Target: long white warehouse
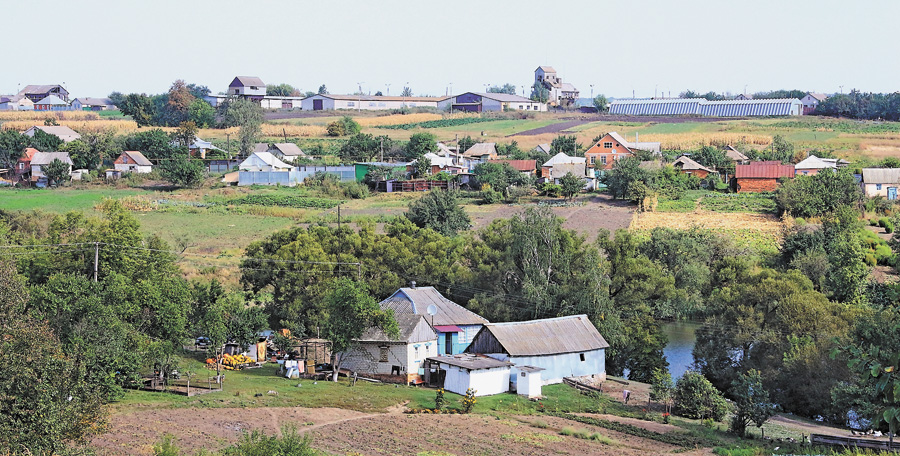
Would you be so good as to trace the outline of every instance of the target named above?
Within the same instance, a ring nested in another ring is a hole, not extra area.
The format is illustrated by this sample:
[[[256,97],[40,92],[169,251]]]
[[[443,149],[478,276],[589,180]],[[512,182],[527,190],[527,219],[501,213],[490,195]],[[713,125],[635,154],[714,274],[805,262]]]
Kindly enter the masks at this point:
[[[767,99],[710,101],[702,98],[684,98],[682,99],[624,99],[612,101],[610,108],[610,114],[641,116],[659,116],[690,115],[718,117],[784,116],[802,115],[803,107],[802,102],[797,99]]]

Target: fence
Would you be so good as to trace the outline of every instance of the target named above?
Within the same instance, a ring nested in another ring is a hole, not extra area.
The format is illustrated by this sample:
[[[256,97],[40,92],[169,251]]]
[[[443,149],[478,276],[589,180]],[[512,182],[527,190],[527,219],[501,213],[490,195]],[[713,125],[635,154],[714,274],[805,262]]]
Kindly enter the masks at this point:
[[[895,451],[900,450],[900,443],[896,442],[892,443],[888,440],[877,440],[861,438],[832,436],[828,435],[815,434],[811,434],[810,441],[812,445],[833,446],[840,446],[846,448],[861,448],[888,451]]]
[[[397,181],[392,180],[379,182],[378,187],[378,191],[389,192],[422,192],[437,189],[447,190],[452,189],[458,189],[458,184],[445,181],[423,180]]]

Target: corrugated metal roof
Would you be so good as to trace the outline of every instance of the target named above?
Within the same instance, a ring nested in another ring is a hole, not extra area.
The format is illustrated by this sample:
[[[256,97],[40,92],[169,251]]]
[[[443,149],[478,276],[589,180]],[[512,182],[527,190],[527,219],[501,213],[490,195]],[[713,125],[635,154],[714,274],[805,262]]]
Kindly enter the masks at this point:
[[[495,143],[477,143],[473,145],[463,153],[463,156],[468,157],[478,157],[486,155],[496,155],[496,147]]]
[[[560,163],[553,166],[551,170],[551,179],[558,179],[563,177],[570,173],[580,178],[591,177],[587,172],[587,169],[584,163]]]
[[[433,341],[437,341],[437,335],[422,315],[402,314],[395,313],[394,317],[399,326],[399,337],[395,338],[388,337],[386,333],[379,328],[375,327],[367,329],[358,340],[366,342],[396,342],[401,341],[411,343]]]
[[[419,287],[415,288],[402,288],[380,303],[381,307],[395,311],[395,315],[404,314],[427,315],[427,309],[429,305],[434,305],[438,312],[433,316],[433,325],[476,325],[488,323],[488,320],[453,302],[443,296],[434,287]],[[432,319],[429,315],[429,323]]]
[[[488,369],[505,367],[509,367],[515,365],[507,361],[502,361],[482,355],[470,354],[459,354],[457,355],[446,355],[426,358],[429,360],[435,362],[460,367],[469,370]]]
[[[862,179],[864,183],[868,183],[895,184],[900,183],[900,168],[862,168]]]
[[[694,115],[719,117],[784,115],[799,114],[802,103],[796,99],[727,100],[717,101],[710,101],[700,98],[692,98],[688,99],[619,99],[612,102],[610,106],[610,114],[631,115]]]
[[[252,86],[259,87],[265,87],[265,83],[258,77],[241,76],[237,76],[230,85],[230,87],[235,87],[235,81],[241,86],[246,87]]]
[[[833,159],[829,160],[820,158],[814,155],[810,155],[810,156],[798,163],[794,165],[796,169],[814,169],[837,168],[837,160]]]
[[[476,338],[489,334],[494,337],[510,356],[532,356],[579,352],[607,348],[609,345],[591,322],[586,315],[575,315],[565,317],[519,322],[487,324],[479,333]]]
[[[521,172],[530,172],[536,170],[536,160],[506,160],[503,159],[499,160],[488,160],[489,163],[507,163],[515,169]]]
[[[152,166],[152,164],[141,152],[137,151],[125,151],[122,153],[133,159],[134,163],[140,166]]]
[[[735,177],[739,179],[744,178],[771,178],[794,177],[795,173],[794,165],[784,165],[777,161],[761,161],[759,162],[752,162],[746,165],[736,165]]]
[[[305,156],[305,154],[296,144],[292,143],[277,143],[272,146],[276,149],[286,156]]]
[[[544,163],[542,166],[545,167],[551,167],[555,166],[559,164],[570,163],[575,163],[586,164],[586,157],[574,157],[566,155],[563,151],[558,153]]]

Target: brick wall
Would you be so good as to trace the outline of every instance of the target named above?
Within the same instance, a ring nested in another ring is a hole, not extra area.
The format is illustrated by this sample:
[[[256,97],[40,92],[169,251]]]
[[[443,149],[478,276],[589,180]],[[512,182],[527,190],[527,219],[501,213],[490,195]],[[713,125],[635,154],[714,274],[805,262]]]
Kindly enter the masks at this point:
[[[742,178],[737,180],[737,188],[738,193],[757,192],[768,192],[775,191],[778,186],[778,181],[774,178]]]

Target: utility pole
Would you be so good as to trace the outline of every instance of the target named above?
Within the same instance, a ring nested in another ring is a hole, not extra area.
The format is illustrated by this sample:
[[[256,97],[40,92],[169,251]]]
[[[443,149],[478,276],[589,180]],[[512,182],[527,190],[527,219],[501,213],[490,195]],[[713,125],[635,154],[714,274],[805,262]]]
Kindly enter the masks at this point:
[[[94,268],[94,276],[93,278],[94,282],[98,282],[98,274],[99,252],[99,243],[95,241],[95,247]]]
[[[337,213],[338,227],[338,231],[340,231],[341,223],[340,205],[338,205],[337,208]]]
[[[384,153],[383,146],[383,135],[380,139],[380,159],[379,161],[383,163],[384,162],[383,151]]]

